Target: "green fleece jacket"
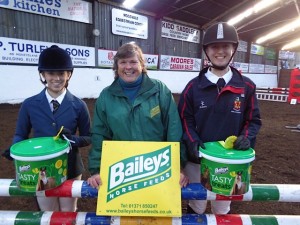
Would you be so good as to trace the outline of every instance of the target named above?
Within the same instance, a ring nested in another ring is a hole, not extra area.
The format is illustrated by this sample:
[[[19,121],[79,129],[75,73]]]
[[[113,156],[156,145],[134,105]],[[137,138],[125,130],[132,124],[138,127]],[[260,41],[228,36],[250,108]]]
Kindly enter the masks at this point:
[[[142,84],[136,98],[133,103],[126,97],[118,81],[116,80],[102,91],[96,102],[94,111],[92,131],[92,148],[89,154],[88,162],[89,166],[89,170],[92,175],[98,173],[100,169],[100,165],[102,148],[102,143],[104,140],[133,141],[159,141],[180,142],[182,134],[182,127],[176,104],[170,91],[167,86],[158,80],[151,79],[144,73]],[[186,159],[185,150],[181,144],[181,164],[183,165]]]

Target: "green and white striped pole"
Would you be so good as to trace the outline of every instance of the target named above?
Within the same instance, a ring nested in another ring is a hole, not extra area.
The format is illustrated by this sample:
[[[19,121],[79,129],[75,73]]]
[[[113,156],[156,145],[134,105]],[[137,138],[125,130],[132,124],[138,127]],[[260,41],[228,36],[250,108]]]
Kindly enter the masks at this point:
[[[82,212],[31,212],[9,211],[0,211],[0,224],[7,225],[81,225],[136,225],[140,224],[147,225],[221,225],[300,225],[300,216],[292,215],[244,215],[234,214],[222,215],[204,214],[200,215],[190,214],[183,215],[182,217],[120,217],[98,216],[94,213]]]

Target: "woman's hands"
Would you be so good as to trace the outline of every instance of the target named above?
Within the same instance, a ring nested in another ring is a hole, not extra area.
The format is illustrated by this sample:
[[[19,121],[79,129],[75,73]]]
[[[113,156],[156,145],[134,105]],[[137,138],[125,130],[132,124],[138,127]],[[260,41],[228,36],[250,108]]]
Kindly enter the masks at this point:
[[[96,174],[92,175],[89,179],[88,177],[87,182],[91,187],[96,188],[98,189],[102,184],[101,177],[100,179],[100,174]],[[186,187],[188,185],[189,181],[188,177],[185,175],[183,171],[181,171],[180,174],[180,179],[179,183],[181,187]]]
[[[181,169],[180,174],[180,183],[179,181],[181,188],[183,187],[186,187],[189,183],[189,179],[188,178]]]
[[[88,177],[87,182],[91,187],[96,188],[98,189],[101,184],[102,186],[102,180],[101,182],[100,174],[96,174],[92,175],[89,179]]]

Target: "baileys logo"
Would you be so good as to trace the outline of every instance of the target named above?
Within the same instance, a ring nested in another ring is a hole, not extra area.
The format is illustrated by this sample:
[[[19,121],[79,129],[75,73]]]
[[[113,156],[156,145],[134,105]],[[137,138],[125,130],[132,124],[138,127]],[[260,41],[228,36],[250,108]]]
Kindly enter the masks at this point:
[[[126,193],[144,188],[151,186],[156,185],[165,181],[171,177],[171,145],[164,148],[156,151],[155,151],[141,155],[137,155],[120,161],[109,167],[109,179],[107,201],[108,202],[117,197]]]
[[[19,166],[19,171],[21,172],[25,172],[30,170],[30,165],[21,165],[23,166]]]

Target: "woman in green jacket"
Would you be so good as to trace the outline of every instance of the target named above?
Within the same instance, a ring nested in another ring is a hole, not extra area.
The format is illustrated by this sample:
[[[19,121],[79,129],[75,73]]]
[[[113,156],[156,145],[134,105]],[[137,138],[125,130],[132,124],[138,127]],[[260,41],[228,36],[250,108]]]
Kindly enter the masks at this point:
[[[96,102],[95,106],[92,131],[92,148],[89,155],[89,169],[91,176],[87,181],[92,187],[97,188],[101,185],[100,170],[100,165],[102,146],[103,140],[130,141],[158,141],[179,142],[182,135],[182,127],[176,104],[170,91],[165,84],[158,80],[152,79],[148,77],[141,48],[133,43],[128,43],[121,46],[114,57],[114,62],[113,69],[115,73],[115,79],[113,83],[102,91]],[[186,186],[188,182],[187,177],[181,173],[180,178],[180,186]],[[184,158],[184,153],[181,149],[181,158]]]

